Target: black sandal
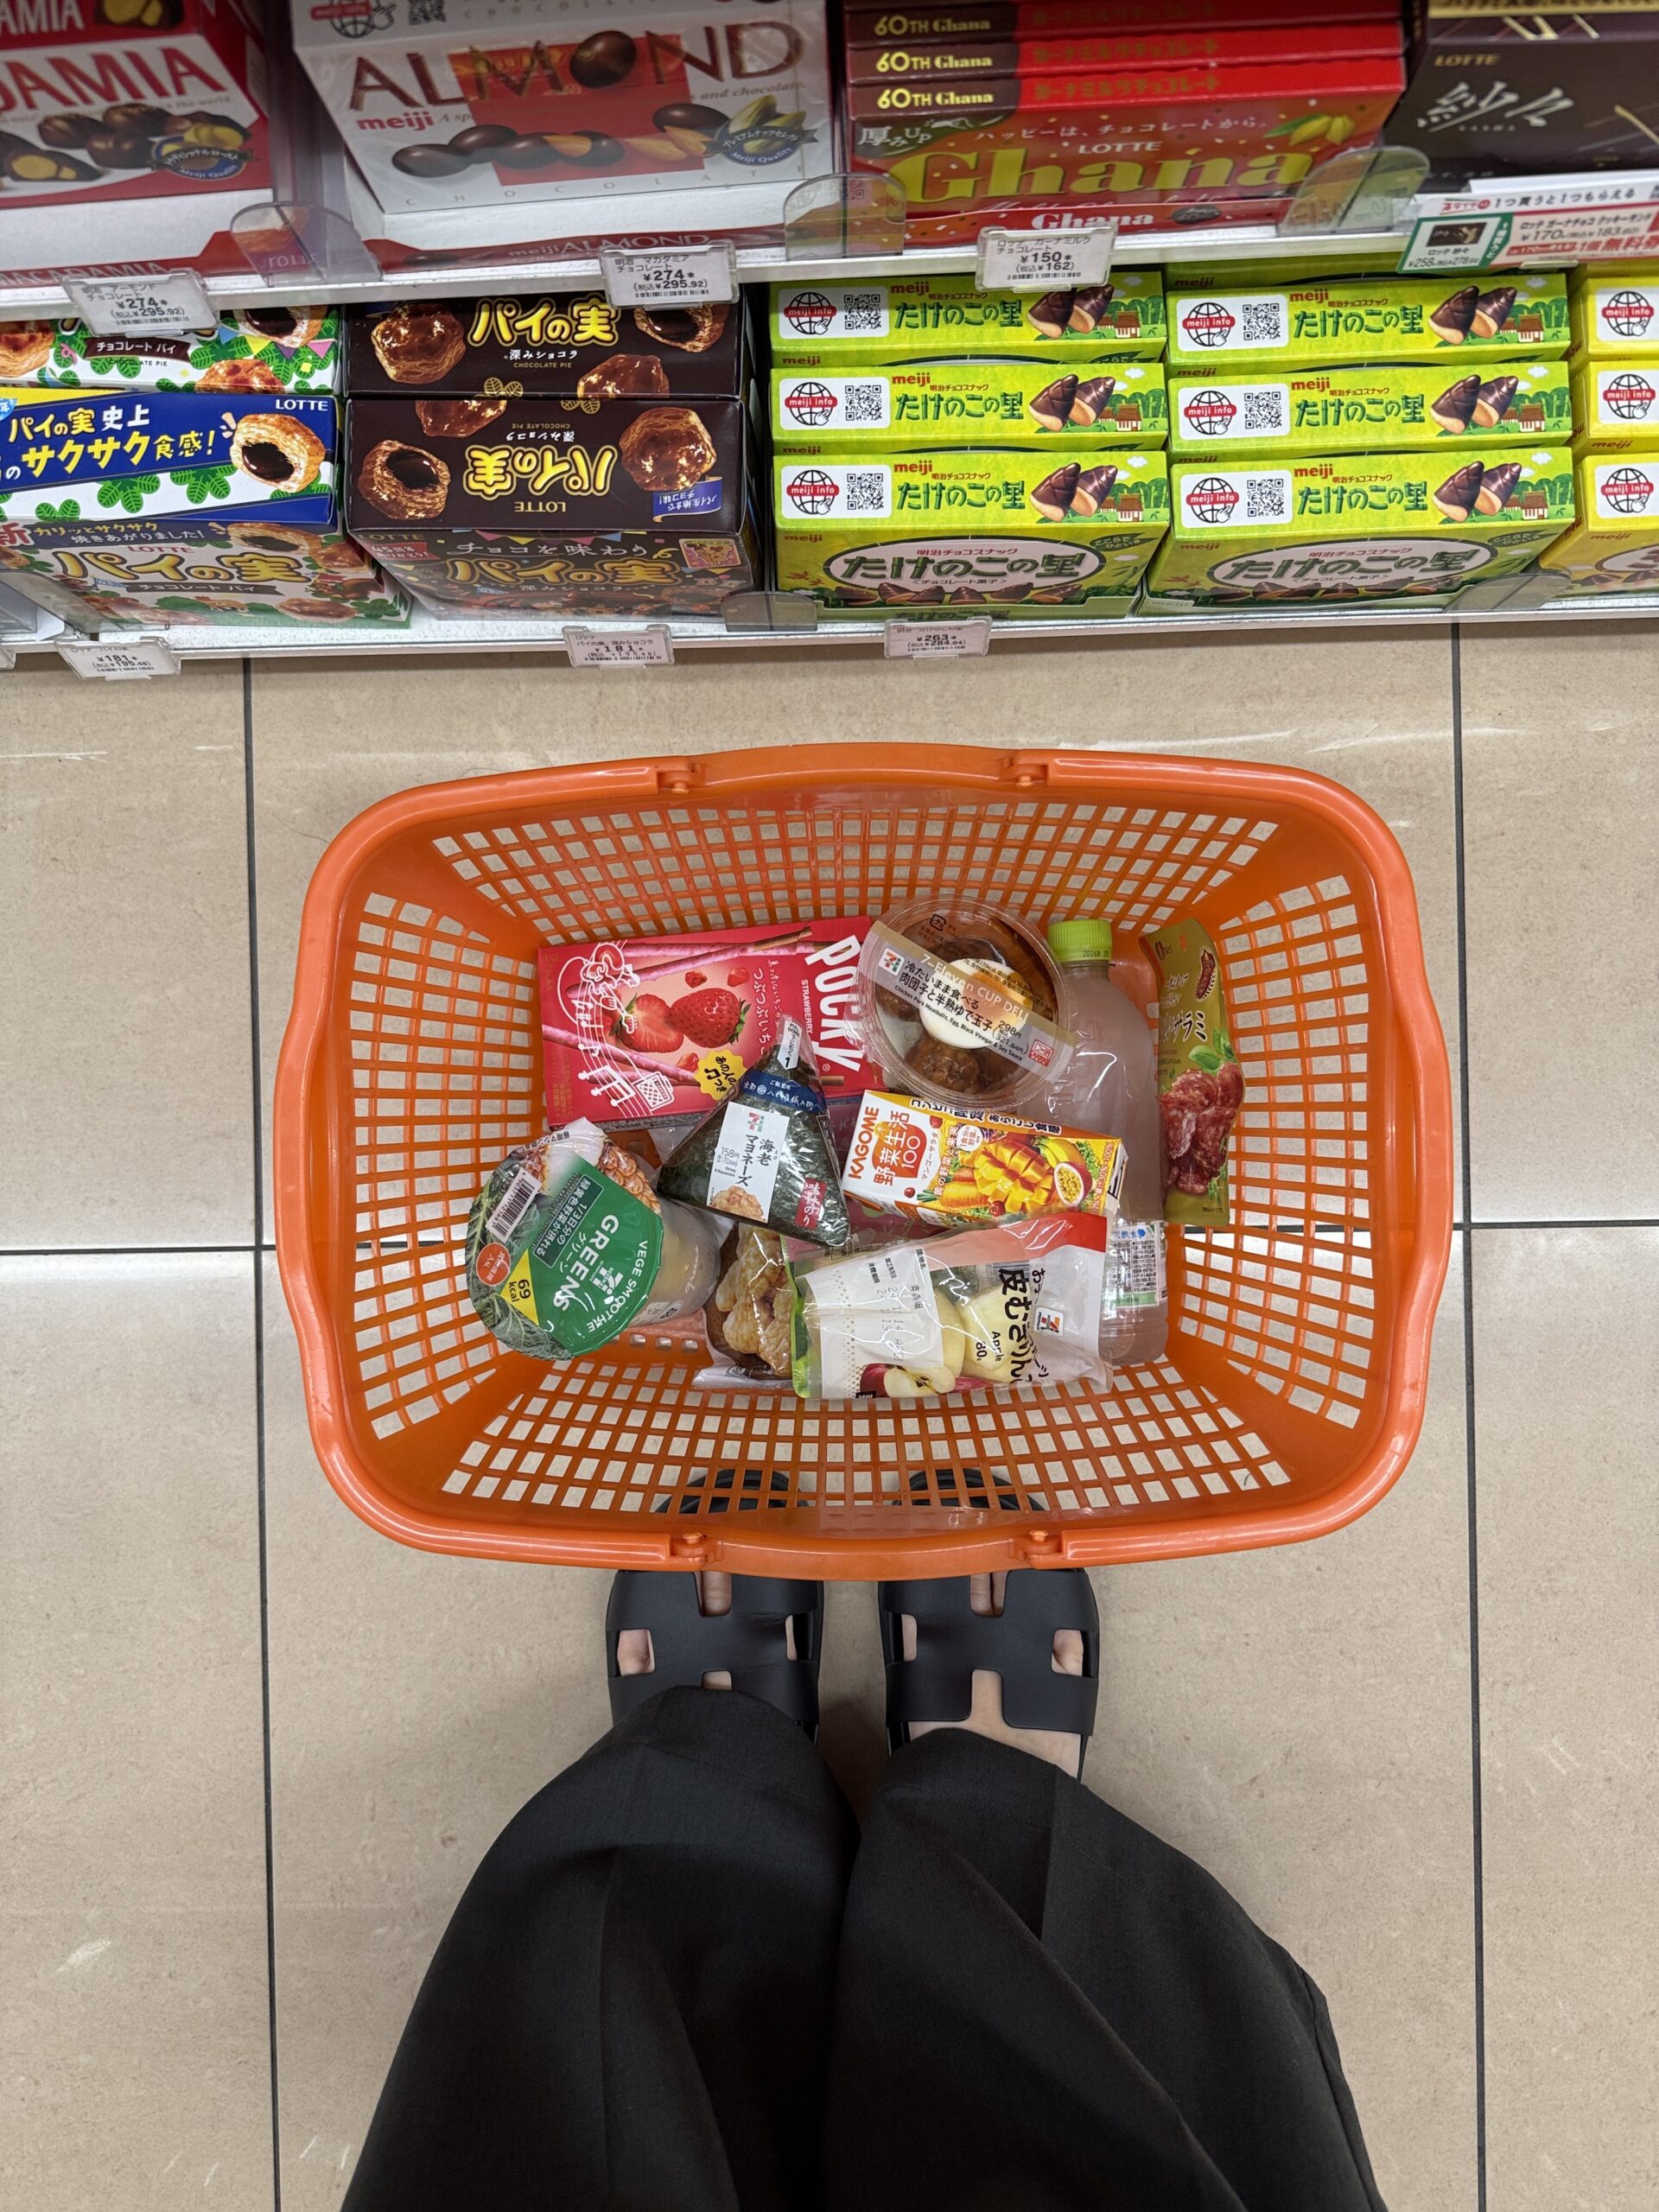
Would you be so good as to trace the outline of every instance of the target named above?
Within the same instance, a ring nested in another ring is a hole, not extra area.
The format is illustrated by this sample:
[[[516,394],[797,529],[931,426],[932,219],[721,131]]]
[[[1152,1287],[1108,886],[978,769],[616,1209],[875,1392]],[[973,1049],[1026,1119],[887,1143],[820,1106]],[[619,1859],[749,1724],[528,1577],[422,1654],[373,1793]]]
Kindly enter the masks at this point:
[[[662,1690],[675,1687],[701,1687],[705,1673],[728,1671],[733,1689],[769,1703],[816,1738],[819,1719],[817,1687],[824,1612],[823,1583],[734,1575],[730,1611],[709,1616],[701,1611],[696,1575],[686,1572],[619,1571],[614,1578],[607,1612],[607,1663],[613,1721],[620,1722]],[[618,1637],[631,1629],[650,1631],[654,1664],[650,1672],[623,1676],[618,1669]],[[794,1623],[794,1658],[785,1656],[785,1621]]]
[[[1001,1613],[985,1617],[971,1611],[969,1577],[881,1583],[878,1595],[887,1685],[886,1707],[889,1751],[908,1742],[913,1723],[961,1724],[972,1713],[974,1673],[983,1669],[1001,1675],[1003,1719],[1010,1727],[1076,1734],[1085,1745],[1093,1728],[1098,1691],[1099,1621],[1094,1593],[1086,1571],[1059,1569],[1009,1571]],[[1059,1630],[1076,1630],[1084,1639],[1084,1672],[1079,1677],[1057,1672],[1052,1667],[1053,1636]],[[905,1659],[902,1620],[908,1614],[917,1622],[916,1657]]]

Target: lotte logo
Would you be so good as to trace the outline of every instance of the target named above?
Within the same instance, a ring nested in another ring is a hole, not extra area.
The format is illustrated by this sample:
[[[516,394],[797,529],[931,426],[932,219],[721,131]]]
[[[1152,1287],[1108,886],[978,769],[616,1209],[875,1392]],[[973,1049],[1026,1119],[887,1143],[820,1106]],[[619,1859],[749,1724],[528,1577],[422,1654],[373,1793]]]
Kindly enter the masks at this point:
[[[1206,300],[1195,302],[1182,318],[1182,329],[1192,344],[1201,347],[1211,348],[1224,345],[1236,327],[1236,316],[1218,301]]]
[[[1190,395],[1182,404],[1183,419],[1193,434],[1207,436],[1222,436],[1228,433],[1238,412],[1236,405],[1224,391],[1215,388],[1206,388]]]

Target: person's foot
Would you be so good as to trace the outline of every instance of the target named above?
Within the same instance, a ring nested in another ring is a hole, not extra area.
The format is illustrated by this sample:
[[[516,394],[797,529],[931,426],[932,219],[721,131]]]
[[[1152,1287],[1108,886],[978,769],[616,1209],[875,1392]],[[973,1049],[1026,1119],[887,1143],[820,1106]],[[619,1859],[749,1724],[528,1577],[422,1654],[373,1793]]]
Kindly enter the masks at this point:
[[[607,1619],[607,1661],[613,1719],[619,1721],[665,1688],[677,1687],[743,1692],[772,1704],[812,1734],[818,1726],[817,1684],[823,1602],[822,1584],[745,1577],[714,1571],[685,1573],[623,1571],[614,1578]]]
[[[959,1727],[1024,1751],[1075,1777],[1080,1774],[1087,1732],[1013,1726],[1004,1716],[1003,1675],[996,1667],[974,1666],[971,1674],[970,1707],[964,1716],[953,1719],[908,1719],[902,1726],[903,1738],[912,1741],[939,1728]],[[1051,1631],[1046,1649],[1051,1674],[1079,1681],[1088,1675],[1089,1635],[1084,1628],[1059,1626]],[[893,1659],[907,1665],[925,1657],[925,1644],[931,1623],[902,1609],[890,1630],[889,1707],[893,1707]],[[988,1620],[1002,1617],[1007,1593],[1008,1575],[1001,1573],[968,1577],[968,1606],[972,1616]],[[1092,1633],[1095,1619],[1092,1596],[1087,1597],[1087,1612],[1078,1612]],[[1079,1697],[1080,1707],[1092,1715],[1092,1684],[1089,1694]],[[1027,1667],[1041,1663],[1034,1652],[1024,1655]],[[1080,1585],[1087,1592],[1086,1578],[1073,1570]]]

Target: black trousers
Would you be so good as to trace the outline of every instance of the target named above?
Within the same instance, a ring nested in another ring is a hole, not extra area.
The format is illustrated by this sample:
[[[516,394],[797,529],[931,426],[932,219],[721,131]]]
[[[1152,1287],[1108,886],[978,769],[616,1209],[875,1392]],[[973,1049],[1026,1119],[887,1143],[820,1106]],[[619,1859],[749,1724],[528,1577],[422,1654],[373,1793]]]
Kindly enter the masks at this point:
[[[1381,2206],[1322,1997],[1306,1974],[1202,1869],[1045,1763],[958,1729],[932,1733],[892,1759],[860,1837],[845,1802],[805,1735],[769,1707],[737,1694],[673,1688],[646,1705],[529,1802],[490,1850],[458,1907],[416,2001],[345,2203],[351,2212],[1375,2212]]]

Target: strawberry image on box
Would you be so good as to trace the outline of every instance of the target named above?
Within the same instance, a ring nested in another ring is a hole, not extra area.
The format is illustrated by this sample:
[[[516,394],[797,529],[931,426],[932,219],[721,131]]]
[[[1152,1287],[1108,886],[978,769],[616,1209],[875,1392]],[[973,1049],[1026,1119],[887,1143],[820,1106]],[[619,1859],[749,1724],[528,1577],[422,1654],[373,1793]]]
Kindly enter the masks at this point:
[[[546,1113],[551,1125],[582,1115],[600,1123],[700,1113],[733,1094],[742,1074],[765,1057],[786,1019],[802,1023],[811,1041],[822,1085],[829,1099],[856,1095],[880,1078],[865,1054],[856,1013],[858,956],[869,925],[868,918],[845,918],[680,938],[546,947],[539,957]]]

